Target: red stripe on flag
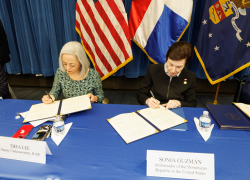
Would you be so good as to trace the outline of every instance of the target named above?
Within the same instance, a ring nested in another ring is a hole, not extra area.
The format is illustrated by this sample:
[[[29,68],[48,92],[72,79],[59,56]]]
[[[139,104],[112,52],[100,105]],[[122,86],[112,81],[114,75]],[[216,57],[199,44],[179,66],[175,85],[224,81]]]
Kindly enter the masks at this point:
[[[130,37],[133,38],[137,30],[137,29],[141,23],[142,20],[152,0],[143,0],[143,2],[142,4],[141,2],[142,0],[133,0],[131,6],[130,12],[129,21]]]
[[[128,26],[127,22],[124,18],[118,7],[116,5],[114,1],[115,0],[106,0],[107,3],[115,16],[123,30],[130,45],[131,47],[131,43],[129,35]]]
[[[81,33],[80,35],[82,42],[87,50],[91,56],[92,60],[94,61],[93,63],[95,64],[95,68],[98,73],[99,73],[101,77],[104,76],[104,75],[101,70],[100,70],[98,65],[97,64],[95,60],[95,57],[92,50],[88,44],[87,43],[82,34],[82,33],[79,22],[77,20],[76,22],[76,26],[80,32]]]
[[[115,52],[110,44],[109,40],[107,39],[105,34],[103,32],[95,18],[91,8],[87,2],[85,1],[85,4],[84,2],[83,5],[87,11],[88,14],[90,18],[91,19],[96,31],[96,32],[99,36],[102,42],[106,48],[110,55],[113,59],[112,59],[114,63],[115,63],[117,67],[118,66],[122,63],[121,62],[119,58]],[[110,65],[108,61],[104,62],[105,67],[107,62]],[[108,70],[109,72],[111,71],[109,70]],[[84,1],[84,0],[81,0],[83,1]]]
[[[95,57],[93,52],[89,45],[89,43],[88,45],[85,39],[84,40],[83,34],[81,30],[80,24],[76,19],[76,26],[78,30],[79,30],[81,34],[80,33],[81,39],[84,43],[84,46],[91,56],[93,61],[94,61],[95,65],[96,64]]]
[[[85,20],[85,19],[81,13],[78,3],[76,5],[76,9],[78,12],[80,16],[82,26],[84,27],[92,42],[95,48],[93,51],[95,51],[100,60],[102,60],[103,65],[104,65],[109,72],[113,71],[112,70],[112,68],[106,58],[102,53],[98,45],[96,44],[94,35],[93,34],[91,31],[90,27],[89,26]],[[97,66],[99,65],[97,64],[96,64]]]
[[[98,11],[102,16],[101,16],[103,20],[108,28],[113,37],[113,39],[114,39],[121,50],[123,53],[126,60],[127,58],[128,60],[129,56],[127,52],[123,41],[120,36],[115,29],[111,21],[110,20],[110,19],[103,8],[100,2],[99,1],[95,3],[95,6]]]
[[[92,60],[94,61],[93,63],[95,64],[95,68],[98,73],[99,71],[99,73],[101,77],[104,76],[104,75],[100,69],[99,68],[99,67],[96,62],[94,54],[92,50],[84,38],[82,34],[82,33],[79,22],[76,20],[76,26],[79,31],[80,31],[80,35],[82,42],[84,45],[84,46],[88,52],[91,56]]]

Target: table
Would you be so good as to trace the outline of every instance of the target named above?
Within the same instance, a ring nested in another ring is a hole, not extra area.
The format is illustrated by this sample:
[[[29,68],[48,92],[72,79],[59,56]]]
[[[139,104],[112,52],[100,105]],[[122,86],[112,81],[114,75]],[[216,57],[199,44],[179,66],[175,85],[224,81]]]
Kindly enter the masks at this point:
[[[47,164],[42,164],[13,160],[0,158],[0,178],[9,179],[45,179],[49,178],[56,179],[92,179],[98,179],[117,180],[121,179],[128,180],[154,180],[169,179],[171,178],[149,177],[146,176],[146,150],[153,150],[205,153],[213,153],[215,156],[215,180],[232,180],[249,179],[250,175],[249,167],[250,159],[250,133],[247,131],[225,130],[220,130],[216,124],[215,125],[210,138],[206,143],[196,129],[193,118],[198,117],[203,113],[204,108],[183,108],[185,116],[188,121],[188,131],[167,130],[134,142],[130,144],[126,144],[123,140],[106,120],[118,114],[132,112],[145,108],[147,106],[138,105],[98,104],[94,103],[91,110],[73,114],[68,117],[66,123],[73,122],[72,126],[64,140],[57,147],[50,137],[46,141],[53,155],[47,155]],[[4,100],[0,102],[0,136],[4,136],[11,137],[22,125],[23,118],[15,119],[16,112],[23,112],[29,110],[30,106],[37,103],[41,103],[41,101],[23,100]],[[30,139],[40,126],[33,129],[26,139]],[[50,121],[46,124],[53,124]],[[213,119],[211,123],[215,123]]]

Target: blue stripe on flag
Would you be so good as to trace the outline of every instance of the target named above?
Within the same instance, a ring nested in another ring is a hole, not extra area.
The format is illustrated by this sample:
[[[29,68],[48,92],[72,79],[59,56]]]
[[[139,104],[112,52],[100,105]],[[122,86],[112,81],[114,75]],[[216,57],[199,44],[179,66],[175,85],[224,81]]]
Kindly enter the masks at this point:
[[[188,24],[188,22],[165,5],[164,8],[163,12],[149,38],[147,42],[147,44],[144,49],[146,50],[148,54],[152,59],[158,63],[165,63],[166,61],[166,55],[167,51],[172,44],[177,41],[183,31]]]

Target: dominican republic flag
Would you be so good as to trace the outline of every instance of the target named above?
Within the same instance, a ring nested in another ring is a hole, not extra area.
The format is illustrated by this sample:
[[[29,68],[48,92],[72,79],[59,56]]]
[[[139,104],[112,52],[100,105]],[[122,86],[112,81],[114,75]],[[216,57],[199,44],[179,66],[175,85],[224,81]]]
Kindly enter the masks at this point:
[[[147,55],[150,60],[154,63],[166,63],[166,54],[170,46],[175,42],[179,40],[187,28],[190,22],[192,12],[193,4],[193,0],[133,0],[130,13],[129,21],[130,35],[132,39]]]
[[[77,0],[76,7],[76,30],[81,38],[82,44],[85,51],[91,60],[96,70],[101,76],[102,81],[107,78],[129,62],[133,59],[132,54],[130,37],[129,32],[127,16],[122,0]]]
[[[222,81],[226,79],[245,68],[250,66],[250,35],[249,31],[250,27],[250,0],[246,1],[230,0],[210,0],[205,3],[201,26],[199,32],[196,44],[195,49],[196,54],[199,60],[210,83],[213,85]]]

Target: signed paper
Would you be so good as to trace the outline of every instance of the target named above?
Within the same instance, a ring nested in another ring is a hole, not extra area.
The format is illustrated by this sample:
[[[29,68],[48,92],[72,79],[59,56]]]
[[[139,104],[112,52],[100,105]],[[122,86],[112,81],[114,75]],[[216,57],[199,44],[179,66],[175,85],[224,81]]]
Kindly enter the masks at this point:
[[[126,114],[121,114],[114,117],[110,119],[108,119],[109,122],[113,127],[119,134],[124,140],[127,143],[129,143],[158,132],[154,127],[149,124],[141,117],[138,114],[134,113],[124,113]]]
[[[62,115],[81,111],[88,109],[91,109],[91,105],[90,98],[89,99],[88,95],[84,95],[82,96],[74,97],[72,98],[64,99],[62,103],[61,112],[60,114]]]
[[[55,117],[50,117],[52,118],[47,118],[40,120],[32,121],[28,122],[35,127],[39,126],[39,125],[44,123],[45,122],[50,121],[54,121],[55,119]],[[24,119],[28,113],[28,111],[20,113],[19,113]]]
[[[34,121],[35,120],[39,120],[50,117],[56,116],[58,112],[59,104],[60,106],[60,101],[54,101],[53,103],[49,104],[40,103],[38,104],[32,105],[29,111],[24,120],[24,122]]]
[[[159,107],[161,108],[154,109],[150,108],[146,108],[139,111],[138,112],[149,121],[162,131],[178,125],[183,123],[187,122],[185,119],[176,114],[169,110],[164,110],[166,109],[162,106]]]
[[[45,118],[49,118],[57,116],[58,112],[61,115],[73,113],[89,109],[91,109],[91,104],[88,95],[82,95],[84,96],[79,96],[63,100],[62,99],[62,104],[60,109],[60,103],[61,101],[54,101],[53,103],[49,104],[43,104],[43,103],[32,105],[25,118],[23,122],[23,123],[33,121],[40,120],[38,121],[43,120],[40,122],[34,124],[36,125],[40,124],[47,121],[49,120],[47,119],[46,121]]]

